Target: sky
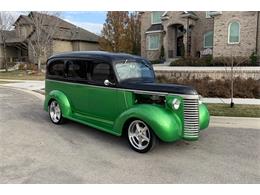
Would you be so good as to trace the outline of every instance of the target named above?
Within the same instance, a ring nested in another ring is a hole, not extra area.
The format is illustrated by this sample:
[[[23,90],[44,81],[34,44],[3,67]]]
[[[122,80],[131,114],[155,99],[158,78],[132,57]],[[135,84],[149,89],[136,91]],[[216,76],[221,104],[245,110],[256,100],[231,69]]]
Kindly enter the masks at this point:
[[[60,16],[62,19],[75,25],[83,28],[98,35],[102,34],[101,33],[102,28],[105,21],[107,12],[97,11],[64,11],[62,12],[61,12]],[[17,11],[19,12],[9,12],[14,15],[14,19],[17,19],[21,14],[26,15],[29,13],[27,12],[22,12]]]
[[[100,35],[101,33],[102,28],[106,18],[106,12],[98,11],[65,11],[61,13],[61,18],[80,27],[81,27],[94,33]]]

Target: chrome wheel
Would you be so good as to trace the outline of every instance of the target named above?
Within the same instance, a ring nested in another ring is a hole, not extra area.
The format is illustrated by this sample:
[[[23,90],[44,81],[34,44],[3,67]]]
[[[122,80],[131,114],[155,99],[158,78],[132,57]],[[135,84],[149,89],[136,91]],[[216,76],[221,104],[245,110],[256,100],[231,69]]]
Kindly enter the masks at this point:
[[[61,110],[59,104],[58,105],[57,100],[56,102],[55,100],[51,102],[49,106],[49,113],[51,120],[55,123],[59,123],[61,119],[62,115],[61,117]]]
[[[145,150],[149,145],[150,143],[151,138],[151,134],[149,128],[143,121],[139,120],[133,120],[129,126],[128,131],[128,138],[130,143],[133,147],[139,151]]]

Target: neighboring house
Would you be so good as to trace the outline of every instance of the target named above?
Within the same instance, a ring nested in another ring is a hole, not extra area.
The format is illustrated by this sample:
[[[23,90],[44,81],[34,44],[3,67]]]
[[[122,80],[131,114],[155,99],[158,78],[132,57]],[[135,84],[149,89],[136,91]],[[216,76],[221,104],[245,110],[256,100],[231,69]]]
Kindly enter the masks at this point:
[[[230,12],[210,11],[207,12],[203,11],[188,12],[180,11],[173,11],[161,12],[158,11],[154,12],[141,12],[141,50],[142,56],[147,58],[150,60],[156,60],[160,58],[161,49],[163,44],[166,61],[185,55],[188,56],[198,57],[211,54],[215,57],[224,56],[238,56],[249,57],[254,52],[260,55],[260,24],[259,26],[260,19],[259,12],[255,11]]]
[[[98,39],[99,37],[95,34],[88,31],[82,28],[78,27],[59,18],[54,16],[48,16],[46,21],[45,28],[52,28],[53,20],[57,20],[56,25],[57,29],[52,37],[51,45],[48,50],[43,57],[42,62],[44,63],[49,56],[58,53],[68,51],[95,50],[99,50]],[[28,16],[24,15],[20,15],[18,19],[14,22],[14,30],[7,32],[7,60],[9,63],[16,62],[24,62],[37,63],[34,53],[32,49],[28,43],[29,39],[34,39],[35,37],[34,25],[31,18],[34,14],[42,14],[37,12],[30,12]],[[3,61],[3,46],[0,40],[0,68]]]

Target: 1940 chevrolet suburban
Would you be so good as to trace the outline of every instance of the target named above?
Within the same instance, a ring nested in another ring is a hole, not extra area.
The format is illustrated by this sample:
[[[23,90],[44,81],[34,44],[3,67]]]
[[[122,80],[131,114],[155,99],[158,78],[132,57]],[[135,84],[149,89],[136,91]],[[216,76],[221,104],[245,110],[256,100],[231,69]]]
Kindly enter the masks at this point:
[[[50,120],[56,124],[61,124],[65,118],[82,123],[118,136],[125,134],[132,149],[138,152],[148,152],[155,144],[157,139],[167,142],[171,142],[182,139],[189,140],[198,140],[200,130],[207,128],[209,123],[209,113],[206,106],[200,101],[199,96],[195,90],[189,86],[170,84],[161,84],[155,82],[155,76],[152,65],[148,61],[141,57],[132,55],[119,53],[98,52],[73,52],[58,54],[49,58],[47,62],[44,109],[49,112]]]

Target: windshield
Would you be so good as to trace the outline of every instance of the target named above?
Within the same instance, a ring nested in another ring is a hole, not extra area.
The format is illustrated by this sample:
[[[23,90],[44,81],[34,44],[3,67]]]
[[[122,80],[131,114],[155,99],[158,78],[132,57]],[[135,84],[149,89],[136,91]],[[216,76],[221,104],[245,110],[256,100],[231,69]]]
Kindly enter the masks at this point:
[[[151,67],[147,63],[140,61],[141,62],[133,61],[127,61],[126,59],[126,61],[118,63],[115,64],[115,69],[119,78],[120,81],[131,79],[135,79],[154,80],[154,73]]]

